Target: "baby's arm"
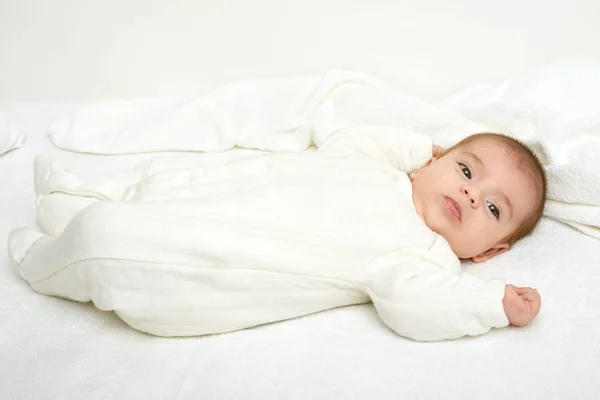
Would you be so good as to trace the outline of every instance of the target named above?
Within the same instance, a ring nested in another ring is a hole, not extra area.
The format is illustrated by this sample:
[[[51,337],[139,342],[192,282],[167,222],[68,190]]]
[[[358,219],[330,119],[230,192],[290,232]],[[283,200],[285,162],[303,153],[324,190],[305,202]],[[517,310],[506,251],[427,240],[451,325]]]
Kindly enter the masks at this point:
[[[465,273],[445,271],[434,264],[423,260],[415,259],[405,261],[400,265],[379,271],[369,283],[367,291],[383,321],[398,334],[420,341],[433,341],[479,335],[487,332],[493,328],[501,328],[509,325],[523,326],[530,322],[539,312],[540,304],[540,296],[531,288],[516,288],[499,280],[487,280]]]
[[[334,133],[321,145],[318,151],[337,156],[346,156],[365,155],[376,160],[387,163],[400,170],[408,173],[424,164],[441,149],[432,143],[432,139],[427,136],[390,126],[372,126],[368,125],[343,129]]]

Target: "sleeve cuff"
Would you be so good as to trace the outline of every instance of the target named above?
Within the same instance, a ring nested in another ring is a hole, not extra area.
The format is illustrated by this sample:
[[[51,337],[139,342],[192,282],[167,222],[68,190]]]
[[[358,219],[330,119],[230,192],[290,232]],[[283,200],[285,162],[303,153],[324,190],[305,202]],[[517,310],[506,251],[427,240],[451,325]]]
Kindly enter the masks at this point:
[[[497,279],[490,282],[490,295],[487,299],[487,314],[489,319],[488,322],[489,326],[495,328],[502,328],[509,325],[508,319],[504,311],[503,300],[505,293],[505,281]]]

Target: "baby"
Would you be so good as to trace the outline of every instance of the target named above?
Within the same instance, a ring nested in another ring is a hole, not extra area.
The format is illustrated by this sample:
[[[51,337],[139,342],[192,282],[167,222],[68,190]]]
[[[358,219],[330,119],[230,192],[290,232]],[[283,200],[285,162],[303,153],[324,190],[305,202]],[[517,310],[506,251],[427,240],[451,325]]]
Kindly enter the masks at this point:
[[[16,228],[9,237],[9,251],[21,275],[40,293],[81,301],[92,301],[101,310],[112,310],[134,329],[161,336],[189,336],[233,331],[347,305],[373,302],[383,322],[398,334],[417,340],[430,341],[477,335],[508,325],[524,326],[538,314],[542,300],[536,290],[505,285],[501,280],[487,280],[461,272],[460,257],[482,262],[507,250],[514,242],[531,232],[541,217],[545,198],[545,175],[534,154],[518,142],[501,135],[486,134],[471,136],[448,150],[437,148],[428,137],[390,127],[366,126],[337,131],[315,152],[253,156],[209,166],[195,158],[162,158],[143,164],[134,170],[85,182],[43,158],[36,159],[36,190],[38,197],[38,229]]]
[[[414,201],[416,210],[429,228],[443,236],[448,242],[456,255],[461,258],[470,258],[476,262],[482,262],[509,249],[516,241],[531,233],[541,218],[546,200],[546,176],[540,162],[531,150],[519,142],[506,136],[494,134],[481,134],[468,137],[447,151],[434,150],[434,158],[411,174]],[[541,300],[538,290],[507,285],[503,302],[504,310],[511,325],[518,326],[527,325],[540,312]],[[435,153],[442,153],[436,161]],[[448,219],[448,213],[453,217]]]

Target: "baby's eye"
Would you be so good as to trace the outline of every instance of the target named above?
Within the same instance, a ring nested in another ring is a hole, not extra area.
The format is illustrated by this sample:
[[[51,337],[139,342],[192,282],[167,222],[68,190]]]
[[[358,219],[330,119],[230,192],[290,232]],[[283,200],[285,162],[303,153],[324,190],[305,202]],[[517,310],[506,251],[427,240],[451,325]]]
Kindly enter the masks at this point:
[[[459,165],[464,175],[470,180],[472,177],[471,172],[467,166],[461,163],[459,163]]]
[[[493,204],[488,202],[487,204],[489,209],[492,213],[496,219],[499,219],[500,213],[499,209]]]

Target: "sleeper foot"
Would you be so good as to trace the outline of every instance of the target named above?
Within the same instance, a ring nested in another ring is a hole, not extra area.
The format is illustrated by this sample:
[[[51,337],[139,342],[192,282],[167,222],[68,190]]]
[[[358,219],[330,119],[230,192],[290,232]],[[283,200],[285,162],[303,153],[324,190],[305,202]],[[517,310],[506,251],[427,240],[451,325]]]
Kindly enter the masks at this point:
[[[35,229],[27,228],[16,228],[11,231],[8,240],[8,250],[9,256],[16,265],[18,267],[37,241],[47,236],[47,235]],[[21,269],[19,267],[19,273],[23,276]]]
[[[74,173],[63,168],[50,159],[48,156],[43,155],[39,155],[35,158],[34,165],[34,171],[35,191],[38,198],[49,194],[54,191],[69,188],[79,184],[79,180]]]

